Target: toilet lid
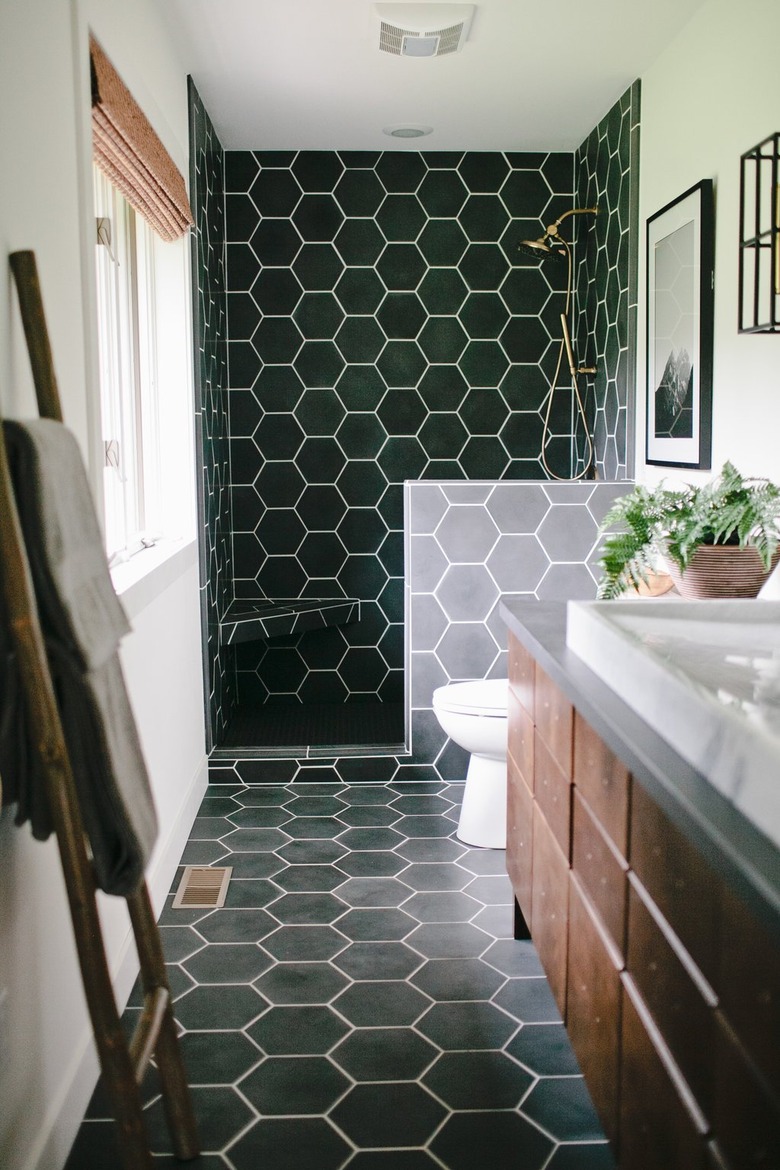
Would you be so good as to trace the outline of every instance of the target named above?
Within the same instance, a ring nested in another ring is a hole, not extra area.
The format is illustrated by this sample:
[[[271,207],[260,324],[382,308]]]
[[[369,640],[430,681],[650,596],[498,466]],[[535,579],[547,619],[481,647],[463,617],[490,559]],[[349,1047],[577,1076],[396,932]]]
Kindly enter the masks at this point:
[[[433,694],[433,706],[457,713],[469,714],[473,713],[485,716],[506,717],[508,703],[508,679],[477,680],[452,684],[437,688]]]

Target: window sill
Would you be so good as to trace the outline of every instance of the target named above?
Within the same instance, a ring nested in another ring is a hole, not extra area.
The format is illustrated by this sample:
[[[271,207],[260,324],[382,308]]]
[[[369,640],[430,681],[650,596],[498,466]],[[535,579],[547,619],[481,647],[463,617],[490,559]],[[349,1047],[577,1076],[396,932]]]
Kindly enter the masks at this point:
[[[129,560],[114,567],[110,572],[114,586],[130,621],[135,617],[181,576],[197,563],[197,543],[194,538],[177,540],[161,540],[152,547],[139,552]]]

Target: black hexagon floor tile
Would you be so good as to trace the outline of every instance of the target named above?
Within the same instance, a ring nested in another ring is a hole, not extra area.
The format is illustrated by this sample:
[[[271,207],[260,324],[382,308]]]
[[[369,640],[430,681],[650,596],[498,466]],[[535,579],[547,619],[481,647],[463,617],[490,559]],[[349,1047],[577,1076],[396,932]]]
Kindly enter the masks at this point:
[[[411,982],[421,990],[438,1001],[488,1000],[504,984],[504,977],[479,959],[473,958],[459,958],[457,959],[431,959],[411,977]]]
[[[427,958],[436,959],[461,959],[481,956],[486,957],[484,953],[492,941],[492,937],[469,923],[432,923],[421,925],[407,937],[407,943]]]
[[[349,980],[327,962],[280,962],[257,981],[257,987],[266,998],[275,1004],[326,1004],[338,994],[347,984]]]
[[[263,949],[279,961],[302,961],[329,960],[349,945],[349,939],[331,926],[299,925],[285,925],[263,940]]]
[[[231,824],[238,828],[271,827],[278,827],[289,820],[289,814],[284,808],[273,806],[252,806],[239,808],[228,817]]]
[[[527,1068],[539,1076],[569,1076],[578,1073],[578,1065],[563,1025],[554,1023],[529,1024],[524,1024],[506,1048],[506,1051]]]
[[[480,1001],[461,1003],[435,1003],[417,1025],[418,1029],[431,1040],[445,1050],[500,1050],[516,1030],[517,1021],[491,1004]]]
[[[422,1150],[380,1150],[376,1151],[359,1152],[346,1164],[349,1170],[438,1170],[441,1164],[433,1159],[428,1153]]]
[[[213,784],[204,800],[194,831],[185,852],[191,863],[233,865],[227,906],[214,911],[174,911],[167,899],[161,933],[204,1154],[192,1164],[207,1170],[253,1170],[258,1164],[288,1170],[473,1170],[489,1148],[491,1170],[615,1170],[534,946],[512,938],[512,902],[503,852],[466,847],[455,835],[460,786],[440,783],[237,785],[232,779],[229,794]],[[66,1170],[102,1170],[117,1160],[105,1094],[98,1085]],[[153,1064],[142,1091],[155,1164],[174,1165]],[[139,1013],[140,996],[134,991],[123,1019],[129,1030]]]
[[[423,1077],[424,1084],[440,1099],[453,1110],[494,1109],[513,1109],[517,1107],[534,1081],[534,1077],[501,1052],[452,1052],[442,1054],[431,1069]]]
[[[352,877],[367,877],[394,876],[406,870],[408,863],[395,852],[385,851],[354,851],[347,854],[337,862],[337,869]]]
[[[403,1081],[398,1082],[360,1083],[331,1111],[331,1119],[357,1146],[395,1148],[422,1146],[428,1141],[446,1115],[446,1109],[420,1085]]]
[[[351,1148],[329,1123],[321,1118],[262,1118],[229,1149],[230,1162],[238,1170],[255,1170],[261,1166],[272,1167],[276,1170],[339,1170],[351,1152]]]
[[[271,1008],[248,1029],[248,1034],[268,1056],[282,1055],[326,1054],[350,1029],[349,1024],[339,1017],[330,1007],[318,1005],[302,1005],[298,1006],[276,1006]]]
[[[255,878],[265,878],[279,873],[286,868],[286,862],[275,853],[250,852],[229,854],[227,858],[223,859],[223,863],[232,867],[232,877],[244,879]]]
[[[522,1113],[557,1139],[563,1141],[587,1141],[598,1140],[601,1135],[601,1128],[583,1077],[578,1075],[565,1077],[551,1077],[540,1079],[523,1102]]]
[[[279,888],[271,882],[255,878],[249,879],[235,875],[229,885],[224,905],[232,908],[245,907],[254,908],[266,906],[279,897]]]
[[[333,1003],[334,1009],[355,1026],[399,1026],[410,1025],[420,1018],[431,1005],[430,999],[403,980],[380,981],[352,983]]]
[[[412,890],[402,882],[393,877],[351,877],[339,886],[337,893],[339,898],[354,908],[383,907],[397,907],[412,895]]]
[[[485,1150],[490,1150],[490,1170],[514,1170],[521,1165],[524,1170],[541,1170],[554,1146],[554,1142],[517,1113],[484,1111],[472,1113],[452,1113],[430,1146],[434,1152],[450,1170],[470,1170],[484,1163]]]
[[[445,862],[430,862],[426,863],[413,863],[403,873],[403,882],[417,892],[450,891],[462,890],[467,883],[472,880],[468,874],[459,871],[457,867]]]
[[[232,1084],[247,1073],[262,1060],[263,1055],[241,1030],[212,1032],[190,1032],[181,1037],[180,1043],[182,1056],[192,1085],[205,1085]]]
[[[358,1081],[406,1081],[418,1079],[438,1056],[438,1050],[412,1029],[394,1027],[390,1028],[361,1028],[353,1030],[338,1046],[332,1054],[333,1060],[353,1078]]]
[[[217,984],[196,987],[177,1003],[176,1017],[180,1025],[187,1030],[208,1030],[214,1028],[218,1020],[224,1030],[240,1030],[249,1025],[269,1004],[251,985]]]
[[[338,920],[338,928],[352,940],[381,941],[402,939],[414,929],[416,921],[400,909],[392,908],[378,909],[353,909]]]
[[[333,865],[310,865],[302,864],[289,866],[285,871],[275,876],[275,884],[288,892],[302,892],[331,891],[343,881],[343,877]]]
[[[217,1154],[228,1146],[256,1115],[233,1087],[219,1086],[196,1086],[192,1088],[193,1105],[198,1124],[201,1146],[204,1152]],[[170,1144],[162,1100],[158,1098],[145,1112],[145,1120],[152,1151],[169,1152]],[[117,1165],[117,1161],[111,1161],[107,1165]],[[97,1164],[106,1167],[106,1161]]]
[[[182,964],[191,978],[201,985],[249,983],[258,978],[271,964],[271,959],[255,944],[247,943],[208,945]]]
[[[380,972],[383,979],[407,979],[422,963],[422,958],[402,942],[354,942],[335,958],[335,965],[347,975],[356,980],[369,980]]]
[[[262,1115],[317,1115],[325,1112],[347,1092],[351,1082],[326,1057],[304,1056],[274,1056],[267,1058],[240,1082],[240,1090]]]

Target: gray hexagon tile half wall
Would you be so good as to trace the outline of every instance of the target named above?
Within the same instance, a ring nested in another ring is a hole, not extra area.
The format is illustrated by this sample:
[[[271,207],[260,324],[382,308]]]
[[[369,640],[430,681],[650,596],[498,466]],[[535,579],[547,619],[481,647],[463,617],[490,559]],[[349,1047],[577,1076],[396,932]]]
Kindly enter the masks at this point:
[[[507,632],[497,610],[502,596],[526,596],[548,601],[595,598],[598,579],[599,524],[613,502],[631,487],[627,483],[447,482],[433,483],[413,482],[405,484],[408,713],[414,760],[432,763],[442,779],[462,780],[465,774],[466,753],[446,739],[432,710],[432,690],[455,680],[505,676]]]

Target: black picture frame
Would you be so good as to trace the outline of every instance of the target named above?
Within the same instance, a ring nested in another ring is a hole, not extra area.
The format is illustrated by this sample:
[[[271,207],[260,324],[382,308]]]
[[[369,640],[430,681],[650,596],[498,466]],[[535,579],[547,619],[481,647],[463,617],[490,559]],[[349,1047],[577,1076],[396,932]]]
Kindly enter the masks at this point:
[[[713,319],[714,297],[714,196],[712,179],[702,180],[646,220],[647,262],[647,320],[646,463],[656,465],[705,469],[711,468]]]

